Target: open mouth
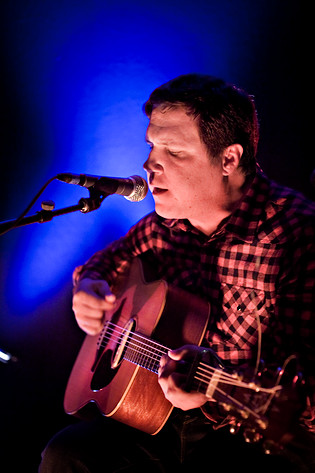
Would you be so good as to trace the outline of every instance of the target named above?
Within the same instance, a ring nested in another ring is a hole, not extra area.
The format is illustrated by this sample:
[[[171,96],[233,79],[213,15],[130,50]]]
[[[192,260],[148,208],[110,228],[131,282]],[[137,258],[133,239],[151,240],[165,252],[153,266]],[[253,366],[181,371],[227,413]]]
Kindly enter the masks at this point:
[[[167,189],[160,188],[158,187],[154,187],[152,193],[154,195],[160,195],[168,191],[167,190]]]

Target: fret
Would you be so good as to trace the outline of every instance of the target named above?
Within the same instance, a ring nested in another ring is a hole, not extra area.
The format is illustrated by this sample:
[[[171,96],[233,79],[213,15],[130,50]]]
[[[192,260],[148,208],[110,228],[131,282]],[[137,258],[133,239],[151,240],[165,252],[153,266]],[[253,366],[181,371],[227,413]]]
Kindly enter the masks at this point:
[[[157,343],[145,336],[135,332],[130,335],[127,343],[127,347],[125,352],[123,356],[124,359],[155,373],[158,373],[158,370],[161,357],[168,352],[168,348],[161,345]]]

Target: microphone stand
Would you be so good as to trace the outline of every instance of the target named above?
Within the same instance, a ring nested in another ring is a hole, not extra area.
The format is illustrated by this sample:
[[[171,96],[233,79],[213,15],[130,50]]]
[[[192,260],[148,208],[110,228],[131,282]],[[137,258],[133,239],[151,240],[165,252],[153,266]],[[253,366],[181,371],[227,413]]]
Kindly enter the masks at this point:
[[[105,193],[101,193],[89,187],[90,198],[81,198],[77,204],[56,210],[53,209],[55,205],[53,201],[45,201],[41,203],[42,210],[38,212],[34,215],[2,222],[0,222],[0,236],[12,229],[34,223],[43,223],[51,220],[56,216],[62,215],[78,211],[85,213],[98,209],[105,198],[111,194]],[[0,362],[7,363],[10,361],[18,361],[17,357],[5,351],[0,348]]]
[[[38,212],[34,215],[2,222],[0,222],[0,235],[1,235],[14,228],[34,223],[42,223],[50,221],[56,216],[58,216],[78,211],[85,213],[98,209],[103,201],[109,194],[101,194],[94,189],[89,189],[90,194],[90,198],[81,198],[78,203],[78,204],[55,210],[54,209],[54,201],[41,202],[42,210]]]

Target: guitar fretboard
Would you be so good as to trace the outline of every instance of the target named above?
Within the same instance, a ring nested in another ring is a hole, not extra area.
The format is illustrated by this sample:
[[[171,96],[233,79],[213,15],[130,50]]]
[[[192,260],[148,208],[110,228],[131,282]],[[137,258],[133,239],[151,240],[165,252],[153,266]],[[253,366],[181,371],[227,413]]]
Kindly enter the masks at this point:
[[[124,359],[142,367],[153,372],[157,374],[161,357],[168,352],[169,349],[166,347],[161,345],[138,333],[132,333],[129,337],[123,357]]]

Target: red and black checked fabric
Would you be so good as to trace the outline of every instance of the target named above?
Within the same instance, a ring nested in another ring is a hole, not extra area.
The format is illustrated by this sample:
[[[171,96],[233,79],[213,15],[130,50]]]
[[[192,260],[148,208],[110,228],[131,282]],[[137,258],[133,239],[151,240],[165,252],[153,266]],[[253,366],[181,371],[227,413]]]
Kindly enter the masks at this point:
[[[154,256],[154,265],[159,277],[209,301],[211,305],[211,316],[205,340],[222,359],[233,364],[240,364],[256,358],[258,331],[262,332],[262,351],[267,360],[283,362],[287,356],[296,353],[300,355],[303,367],[315,387],[315,205],[293,190],[281,186],[268,179],[259,168],[255,177],[237,209],[224,221],[210,238],[196,230],[188,221],[163,219],[154,212],[141,219],[127,234],[104,250],[99,251],[84,265],[75,271],[75,281],[82,277],[90,277],[94,279],[105,279],[111,284],[120,272],[124,270],[132,258],[150,250]]]

